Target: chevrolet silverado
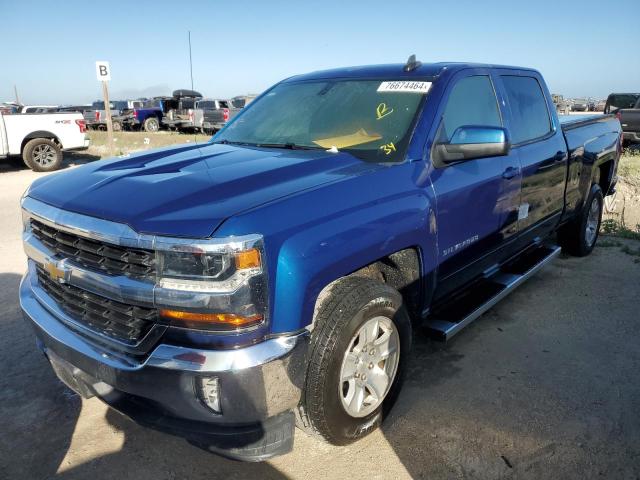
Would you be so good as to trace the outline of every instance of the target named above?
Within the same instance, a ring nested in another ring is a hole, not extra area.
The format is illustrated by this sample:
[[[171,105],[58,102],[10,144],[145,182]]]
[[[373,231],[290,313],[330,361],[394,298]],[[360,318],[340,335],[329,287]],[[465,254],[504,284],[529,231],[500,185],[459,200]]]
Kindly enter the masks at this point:
[[[293,448],[294,425],[337,446],[351,443],[377,428],[398,397],[411,349],[412,332],[420,328],[446,341],[565,250],[580,257],[591,253],[598,236],[604,196],[614,191],[621,146],[621,126],[615,116],[601,115],[560,121],[541,74],[529,68],[460,63],[421,64],[412,57],[406,64],[345,68],[294,76],[273,86],[238,114],[208,144],[179,146],[96,162],[35,181],[22,199],[24,242],[29,267],[19,290],[26,321],[35,328],[37,343],[62,381],[85,397],[95,396],[143,425],[180,435],[198,446],[233,458],[260,461]]]

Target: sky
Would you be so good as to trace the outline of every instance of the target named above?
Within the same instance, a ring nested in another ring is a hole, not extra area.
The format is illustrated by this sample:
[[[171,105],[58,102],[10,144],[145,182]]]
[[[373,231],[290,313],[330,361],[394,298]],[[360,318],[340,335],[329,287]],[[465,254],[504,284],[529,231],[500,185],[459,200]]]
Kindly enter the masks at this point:
[[[569,97],[605,98],[612,91],[640,91],[640,62],[634,52],[640,44],[640,29],[637,24],[638,0],[540,0],[410,1],[306,0],[288,1],[230,0],[188,1],[140,0],[99,2],[67,0],[0,0],[0,66],[0,101],[14,100],[14,84],[24,104],[72,104],[92,102],[103,95],[95,74],[95,60],[109,60],[112,72],[111,99],[119,99],[166,95],[179,88],[190,88],[188,34],[191,30],[194,88],[206,96],[227,98],[245,93],[258,93],[282,79],[295,74],[343,66],[403,62],[413,53],[423,62],[470,61],[533,67],[541,71],[551,91]]]

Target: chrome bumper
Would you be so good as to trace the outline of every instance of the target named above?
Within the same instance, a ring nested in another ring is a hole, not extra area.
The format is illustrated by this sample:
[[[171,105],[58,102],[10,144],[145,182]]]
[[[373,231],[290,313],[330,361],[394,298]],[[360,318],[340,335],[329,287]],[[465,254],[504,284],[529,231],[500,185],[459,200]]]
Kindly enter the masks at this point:
[[[48,355],[61,360],[74,368],[76,379],[93,394],[103,398],[109,403],[114,396],[129,395],[149,400],[176,418],[221,424],[237,425],[259,422],[295,407],[299,402],[308,343],[307,333],[274,338],[246,348],[224,351],[201,350],[163,344],[158,345],[146,358],[140,360],[105,349],[69,328],[59,316],[60,312],[50,311],[50,305],[41,301],[47,294],[32,282],[31,273],[27,273],[20,285],[20,304],[25,316],[34,327],[40,348]],[[215,414],[205,406],[196,393],[196,378],[214,375],[219,378],[222,414]]]
[[[134,345],[105,335],[69,316],[39,284],[37,267],[54,266],[58,281],[112,300],[143,307],[158,308],[169,306],[207,307],[216,294],[195,292],[169,291],[152,282],[120,275],[114,276],[91,270],[54,254],[27,227],[23,234],[24,250],[29,258],[28,270],[20,286],[20,303],[25,316],[35,329],[40,347],[48,357],[61,380],[87,396],[96,395],[113,404],[114,397],[128,397],[150,401],[148,407],[183,420],[223,424],[244,424],[257,422],[294,408],[299,402],[305,369],[308,344],[308,332],[280,336],[243,348],[220,350],[184,347],[161,342],[169,326],[157,323]],[[65,231],[121,245],[153,248],[165,242],[186,242],[186,240],[137,234],[125,225],[60,210],[27,197],[23,201],[25,224],[32,217]],[[200,377],[218,377],[221,414],[213,413],[198,396],[198,385]],[[218,239],[197,240],[212,243]]]

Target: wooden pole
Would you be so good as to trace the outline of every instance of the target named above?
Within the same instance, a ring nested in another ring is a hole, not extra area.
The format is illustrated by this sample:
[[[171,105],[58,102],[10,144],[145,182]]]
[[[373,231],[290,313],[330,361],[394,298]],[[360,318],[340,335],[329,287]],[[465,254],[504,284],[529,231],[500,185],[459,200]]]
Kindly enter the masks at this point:
[[[103,93],[104,102],[107,119],[107,125],[108,141],[110,156],[114,157],[114,152],[113,131],[111,113],[107,81],[102,81]]]

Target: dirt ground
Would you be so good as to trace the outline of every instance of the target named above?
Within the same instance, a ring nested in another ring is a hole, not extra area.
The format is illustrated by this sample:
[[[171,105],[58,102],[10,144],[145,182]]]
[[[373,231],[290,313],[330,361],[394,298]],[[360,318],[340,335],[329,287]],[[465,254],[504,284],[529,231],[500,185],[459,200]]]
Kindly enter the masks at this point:
[[[621,160],[618,173],[620,178],[615,193],[605,199],[605,217],[622,224],[630,230],[640,232],[640,145],[636,145],[627,149],[626,154]]]
[[[162,147],[175,144],[196,142],[201,143],[207,142],[211,137],[206,135],[198,134],[189,134],[167,131],[162,131],[154,133],[142,132],[133,132],[123,131],[121,132],[114,132],[114,155],[121,155],[138,151]],[[104,157],[109,155],[108,143],[108,137],[106,132],[102,131],[89,131],[91,142],[89,149],[84,153],[93,157]]]
[[[640,319],[637,306],[640,295],[640,265],[634,252],[640,252],[640,241],[603,239],[590,258],[560,257],[445,346],[417,334],[407,381],[398,403],[381,430],[353,445],[339,448],[326,445],[297,432],[294,452],[261,464],[245,464],[226,460],[193,447],[180,439],[142,428],[93,399],[83,400],[65,388],[57,379],[34,344],[34,335],[22,319],[17,298],[18,283],[27,263],[21,248],[19,197],[37,174],[13,164],[0,164],[0,353],[0,479],[163,479],[318,478],[387,479],[422,478],[427,479],[478,478],[636,479],[640,477]],[[92,160],[92,156],[70,156],[67,167]]]

